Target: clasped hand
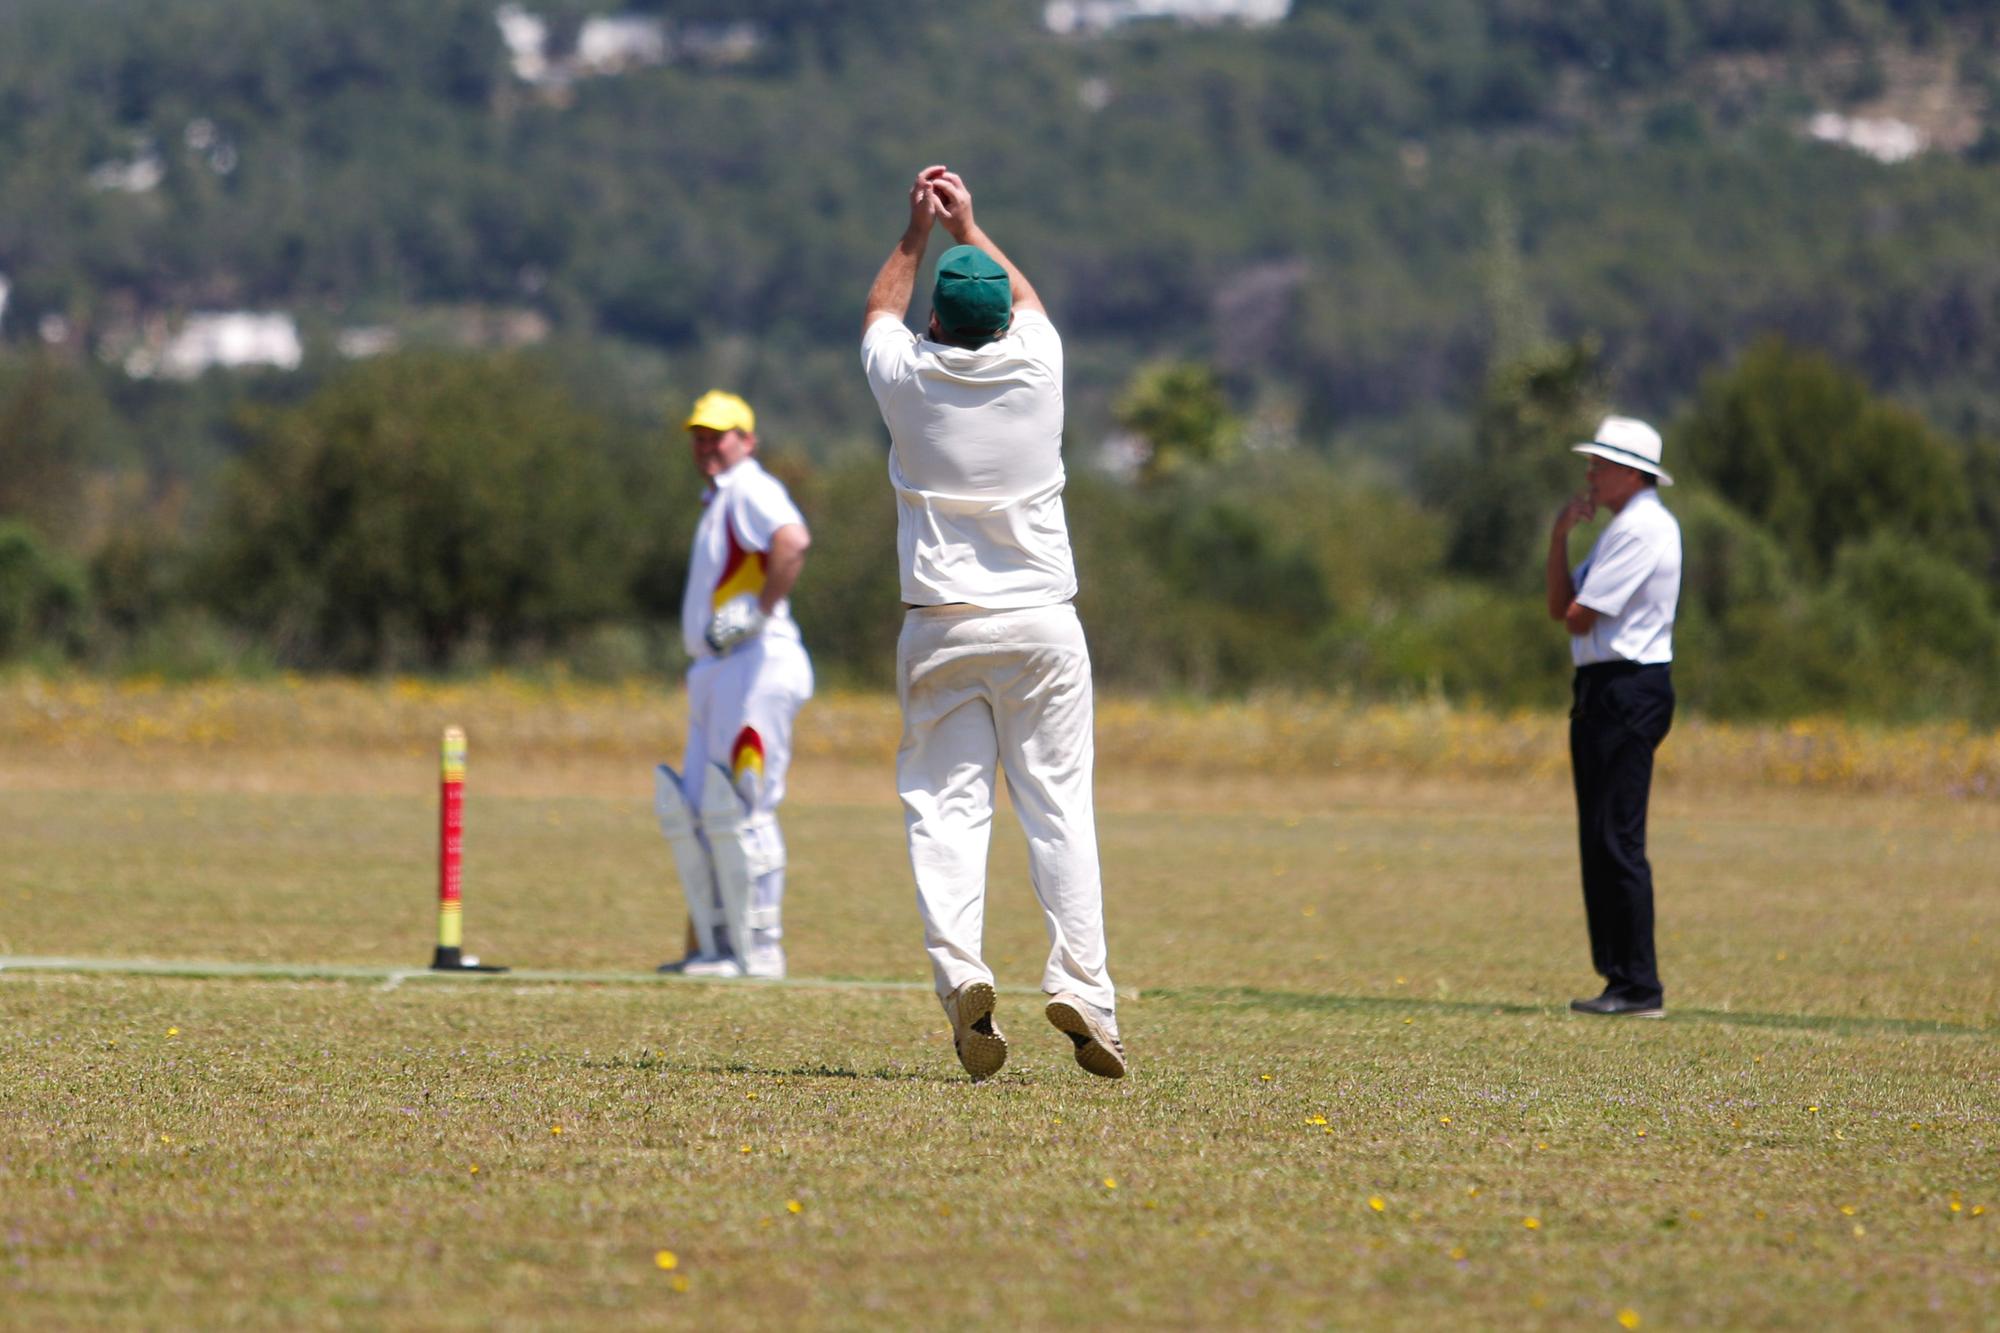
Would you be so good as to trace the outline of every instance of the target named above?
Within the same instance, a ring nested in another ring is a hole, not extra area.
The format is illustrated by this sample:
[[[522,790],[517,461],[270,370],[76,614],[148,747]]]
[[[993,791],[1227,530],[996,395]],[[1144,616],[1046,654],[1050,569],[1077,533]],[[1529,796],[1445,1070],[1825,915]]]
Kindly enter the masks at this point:
[[[942,226],[955,240],[964,243],[975,226],[971,192],[958,175],[942,165],[932,165],[919,172],[910,192],[911,231],[924,231],[934,222]]]
[[[755,597],[745,594],[726,603],[714,613],[704,633],[704,638],[710,648],[719,655],[724,655],[745,641],[761,633],[770,618]]]

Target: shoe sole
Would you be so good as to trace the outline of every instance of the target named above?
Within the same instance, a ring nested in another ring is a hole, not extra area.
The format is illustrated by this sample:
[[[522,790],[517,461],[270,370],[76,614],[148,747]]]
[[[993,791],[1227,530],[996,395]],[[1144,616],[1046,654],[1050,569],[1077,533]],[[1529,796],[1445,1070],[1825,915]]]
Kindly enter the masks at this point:
[[[1003,1034],[989,1023],[991,1031],[985,1034],[974,1030],[973,1025],[983,1019],[990,1020],[996,1001],[995,991],[989,983],[970,983],[961,994],[958,1007],[964,1022],[963,1034],[955,1042],[958,1058],[975,1083],[988,1079],[1000,1070],[1007,1058],[1007,1043]]]
[[[1087,1072],[1102,1078],[1119,1079],[1126,1075],[1126,1062],[1117,1051],[1103,1042],[1087,1016],[1075,1006],[1063,1000],[1052,1000],[1044,1011],[1051,1024],[1070,1038],[1074,1044],[1076,1062]]]
[[[1589,1017],[1649,1019],[1657,1020],[1666,1018],[1666,1011],[1662,1008],[1608,1012],[1596,1010],[1576,1008],[1572,1005],[1571,1012]]]

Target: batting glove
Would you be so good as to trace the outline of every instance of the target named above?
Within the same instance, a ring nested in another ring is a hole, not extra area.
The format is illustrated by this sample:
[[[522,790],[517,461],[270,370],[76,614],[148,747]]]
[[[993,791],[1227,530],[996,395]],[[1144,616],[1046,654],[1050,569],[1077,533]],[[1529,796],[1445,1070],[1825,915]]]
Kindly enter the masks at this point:
[[[764,628],[769,618],[754,596],[744,595],[733,599],[715,612],[705,631],[704,637],[709,646],[719,655],[724,655],[743,642],[758,635]]]

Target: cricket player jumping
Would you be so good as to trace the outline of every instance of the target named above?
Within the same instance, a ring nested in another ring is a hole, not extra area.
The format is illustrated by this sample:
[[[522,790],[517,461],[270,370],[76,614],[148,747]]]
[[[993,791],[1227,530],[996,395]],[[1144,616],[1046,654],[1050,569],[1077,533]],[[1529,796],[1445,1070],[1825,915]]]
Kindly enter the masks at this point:
[[[775,813],[783,797],[795,714],[813,690],[813,673],[787,600],[803,566],[810,533],[783,485],[752,457],[758,443],[753,411],[740,396],[713,390],[699,398],[686,422],[695,468],[711,481],[694,537],[681,618],[685,647],[694,660],[687,677],[689,727],[682,771],[657,766],[655,812],[673,853],[685,895],[692,938],[686,958],[660,968],[689,975],[777,978],[785,974],[781,919],[786,857]]]
[[[1072,599],[1077,587],[1062,503],[1062,344],[1031,284],[974,221],[971,194],[957,175],[938,165],[921,171],[910,191],[908,226],[868,293],[862,340],[863,367],[893,441],[888,469],[898,502],[898,545],[905,616],[896,662],[904,722],[897,772],[927,949],[961,1062],[976,1082],[999,1071],[1008,1043],[993,1020],[994,976],[981,959],[987,858],[996,772],[1002,772],[1028,840],[1031,876],[1052,945],[1043,977],[1048,1020],[1073,1042],[1076,1061],[1091,1074],[1118,1079],[1126,1070],[1108,974],[1092,790],[1093,690],[1088,652]],[[937,222],[959,243],[939,258],[928,335],[919,340],[903,323],[930,230]]]

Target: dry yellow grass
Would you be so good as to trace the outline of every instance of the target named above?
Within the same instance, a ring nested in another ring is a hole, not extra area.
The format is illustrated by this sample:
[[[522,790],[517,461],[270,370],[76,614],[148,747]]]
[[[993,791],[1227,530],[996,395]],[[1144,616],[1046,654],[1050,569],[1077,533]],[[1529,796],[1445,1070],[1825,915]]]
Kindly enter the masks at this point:
[[[264,754],[289,752],[416,758],[430,754],[444,725],[467,726],[477,751],[525,762],[649,761],[676,754],[685,716],[680,691],[644,682],[605,686],[499,675],[469,683],[301,678],[174,685],[147,679],[112,681],[18,677],[0,683],[0,751],[18,762],[132,756],[166,764],[250,747]],[[1239,702],[1185,703],[1113,697],[1099,701],[1098,746],[1102,769],[1203,777],[1382,775],[1401,779],[1556,780],[1566,773],[1565,720],[1556,713],[1495,713],[1430,704],[1363,704],[1323,697],[1277,696]],[[2000,734],[1953,724],[1894,729],[1823,718],[1757,726],[1683,717],[1660,753],[1663,786],[1820,788],[1834,791],[1975,798],[2000,795]],[[899,725],[895,701],[886,695],[831,692],[814,699],[796,738],[802,762],[885,769],[893,759]]]

